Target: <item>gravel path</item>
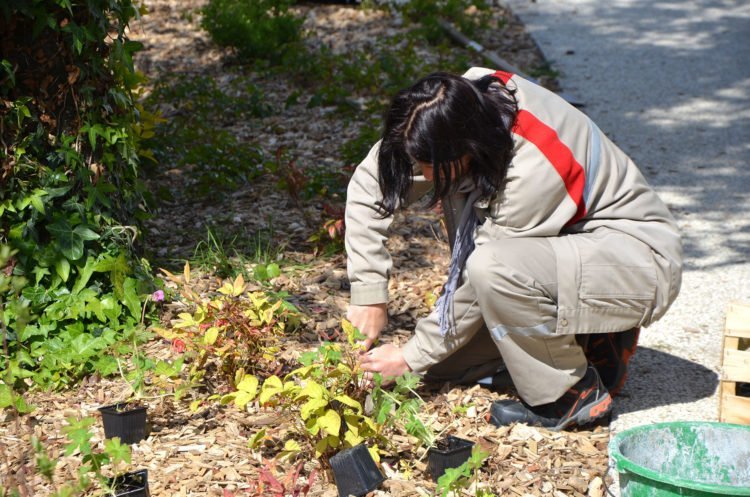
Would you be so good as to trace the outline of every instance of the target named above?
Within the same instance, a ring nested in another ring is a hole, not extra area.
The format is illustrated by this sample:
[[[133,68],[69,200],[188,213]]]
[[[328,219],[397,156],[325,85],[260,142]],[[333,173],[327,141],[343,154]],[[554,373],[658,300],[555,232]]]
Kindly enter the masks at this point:
[[[507,0],[508,4],[524,23],[560,76],[563,90],[587,103],[584,110],[635,160],[676,216],[684,235],[685,267],[681,294],[666,316],[641,334],[641,349],[635,357],[624,396],[616,399],[613,432],[660,420],[718,420],[718,385],[723,325],[727,304],[733,300],[750,301],[750,2],[707,0],[688,1],[616,0],[608,3],[597,0]]]

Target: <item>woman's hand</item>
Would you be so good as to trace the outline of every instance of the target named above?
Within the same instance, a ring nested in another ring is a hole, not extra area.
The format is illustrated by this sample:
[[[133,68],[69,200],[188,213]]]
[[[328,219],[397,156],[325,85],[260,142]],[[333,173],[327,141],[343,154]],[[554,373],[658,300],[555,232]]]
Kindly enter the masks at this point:
[[[350,305],[347,314],[347,319],[366,336],[363,344],[365,350],[369,350],[387,324],[387,303],[364,305]]]
[[[360,366],[364,372],[363,379],[371,385],[374,373],[380,373],[383,378],[383,384],[387,384],[394,378],[400,376],[405,373],[411,371],[403,356],[402,350],[398,347],[392,344],[386,344],[362,354],[360,362]]]

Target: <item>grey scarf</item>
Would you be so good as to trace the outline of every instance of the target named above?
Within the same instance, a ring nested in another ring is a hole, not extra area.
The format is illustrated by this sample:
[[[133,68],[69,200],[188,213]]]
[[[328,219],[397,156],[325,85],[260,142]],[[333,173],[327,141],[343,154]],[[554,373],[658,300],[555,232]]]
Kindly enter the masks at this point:
[[[473,204],[479,199],[480,191],[474,188],[469,194],[458,224],[452,252],[447,280],[442,294],[436,303],[436,309],[439,314],[439,321],[441,336],[449,334],[455,334],[455,320],[453,300],[455,292],[459,284],[461,274],[469,255],[474,249],[474,232],[479,223]]]

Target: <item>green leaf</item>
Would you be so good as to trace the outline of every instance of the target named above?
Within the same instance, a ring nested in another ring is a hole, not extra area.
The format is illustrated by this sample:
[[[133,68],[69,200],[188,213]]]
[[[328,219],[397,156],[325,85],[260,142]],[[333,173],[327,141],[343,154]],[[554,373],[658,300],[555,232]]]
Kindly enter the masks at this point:
[[[90,357],[98,353],[102,348],[102,343],[100,339],[87,334],[82,334],[75,337],[70,343],[71,350],[78,356],[78,360]]]
[[[251,438],[248,443],[248,446],[252,449],[257,450],[265,438],[266,434],[266,429],[262,428],[257,432]]]
[[[10,387],[7,385],[0,383],[0,409],[4,409],[13,405],[13,394]]]
[[[341,418],[339,414],[335,411],[333,409],[329,409],[324,415],[317,420],[317,425],[329,435],[338,436],[341,428]]]
[[[329,446],[329,442],[328,437],[324,437],[316,443],[315,448],[315,456],[316,458],[320,458],[327,450]]]
[[[72,294],[76,294],[82,290],[86,285],[93,274],[96,270],[96,260],[92,256],[88,256],[83,267],[78,267],[78,276],[72,290]]]
[[[106,439],[104,445],[104,450],[109,457],[112,464],[116,465],[121,462],[129,464],[131,463],[131,453],[130,448],[127,444],[123,445],[118,437],[110,439]]]
[[[90,440],[92,435],[88,430],[95,422],[94,418],[88,417],[80,420],[73,418],[67,418],[69,425],[63,427],[63,431],[71,442],[66,447],[65,454],[69,456],[78,449],[83,454],[89,454],[91,451]]]
[[[276,278],[276,277],[280,276],[281,273],[279,265],[275,263],[271,263],[266,266],[266,270],[267,276],[270,279]]]
[[[44,214],[45,210],[44,203],[41,198],[42,195],[46,195],[46,192],[42,191],[40,195],[33,195],[30,199],[31,204],[39,213]]]
[[[75,233],[67,219],[63,218],[54,223],[50,224],[46,226],[47,231],[51,234],[60,249],[62,253],[68,260],[73,261],[80,259],[83,255],[84,251],[84,241],[79,234]]]
[[[68,260],[64,258],[57,259],[55,266],[56,274],[61,278],[63,282],[67,282],[70,274],[70,264]]]
[[[101,237],[95,232],[88,227],[84,225],[79,225],[74,228],[73,232],[79,237],[83,240],[96,240]]]
[[[137,293],[137,280],[133,278],[126,278],[123,287],[123,301],[133,317],[140,318],[141,312],[141,302]]]

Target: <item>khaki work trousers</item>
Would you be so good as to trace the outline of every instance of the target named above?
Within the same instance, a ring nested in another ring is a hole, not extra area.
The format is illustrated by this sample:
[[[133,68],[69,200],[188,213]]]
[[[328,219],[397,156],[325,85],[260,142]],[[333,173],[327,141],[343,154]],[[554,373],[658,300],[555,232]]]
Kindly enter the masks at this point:
[[[507,369],[520,397],[530,405],[538,405],[554,401],[584,376],[587,360],[574,334],[556,335],[553,330],[556,319],[557,283],[556,259],[551,243],[545,238],[515,238],[490,242],[475,249],[468,259],[463,281],[454,295],[454,307],[457,333],[474,335],[465,345],[450,355],[448,359],[431,367],[424,376],[427,381],[455,381],[461,383],[469,383],[492,374],[504,365]],[[442,341],[436,312],[419,321],[420,336],[428,335]]]
[[[462,276],[462,284],[458,287],[454,296],[454,311],[457,333],[473,336],[465,345],[455,351],[445,360],[431,367],[425,374],[426,381],[449,381],[468,384],[492,375],[503,367],[507,369],[520,397],[531,406],[555,401],[584,376],[587,365],[587,359],[574,334],[556,335],[530,333],[523,331],[532,329],[535,324],[546,324],[556,321],[557,283],[556,257],[549,241],[544,238],[517,238],[495,241],[477,248],[470,256]],[[443,198],[442,205],[451,248],[454,242],[457,224],[465,207],[466,195],[455,194]],[[418,323],[421,338],[438,343],[446,339],[441,336],[437,313],[433,312]],[[517,333],[491,334],[492,320],[516,327]]]

